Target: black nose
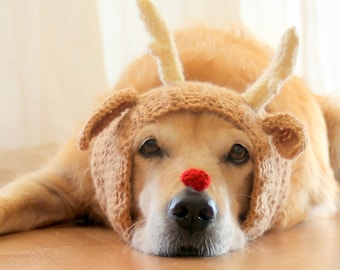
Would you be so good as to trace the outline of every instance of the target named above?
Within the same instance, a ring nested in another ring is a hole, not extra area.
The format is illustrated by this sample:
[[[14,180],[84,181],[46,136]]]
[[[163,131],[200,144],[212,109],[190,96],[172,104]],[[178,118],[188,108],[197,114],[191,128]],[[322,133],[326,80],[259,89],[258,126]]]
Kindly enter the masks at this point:
[[[191,235],[193,232],[206,229],[209,224],[213,221],[217,214],[217,208],[215,202],[204,192],[197,192],[191,188],[187,188],[171,199],[169,206],[169,217],[176,221],[179,227],[188,230]]]

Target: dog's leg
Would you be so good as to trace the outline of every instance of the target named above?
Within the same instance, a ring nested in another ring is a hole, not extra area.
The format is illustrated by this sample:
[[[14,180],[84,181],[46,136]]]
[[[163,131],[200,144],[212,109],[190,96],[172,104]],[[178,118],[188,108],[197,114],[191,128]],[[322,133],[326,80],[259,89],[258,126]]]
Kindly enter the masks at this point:
[[[316,96],[317,100],[323,112],[326,121],[328,132],[329,148],[331,164],[335,174],[336,179],[340,182],[340,98],[336,98]]]
[[[74,142],[70,142],[52,162],[44,169],[23,176],[7,185],[0,190],[0,234],[22,231],[44,226],[59,222],[69,221],[82,214],[84,214],[91,205],[93,197],[93,191],[88,164],[88,158],[86,153],[81,153],[76,150]]]
[[[0,234],[27,230],[58,222],[72,219],[76,215],[77,209],[77,205],[70,196],[71,192],[70,188],[65,179],[49,171],[42,170],[25,176],[11,183],[0,190]]]

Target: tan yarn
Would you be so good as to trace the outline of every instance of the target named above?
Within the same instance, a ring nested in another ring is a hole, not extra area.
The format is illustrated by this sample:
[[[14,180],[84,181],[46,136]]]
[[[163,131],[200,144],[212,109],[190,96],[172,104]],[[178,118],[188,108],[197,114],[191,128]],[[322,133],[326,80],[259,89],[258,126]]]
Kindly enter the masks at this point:
[[[280,49],[268,71],[250,89],[248,93],[241,95],[231,90],[208,83],[202,82],[185,82],[175,77],[174,81],[166,81],[166,86],[152,89],[140,95],[132,89],[127,89],[116,92],[110,97],[96,110],[83,129],[79,139],[79,149],[86,150],[89,146],[91,140],[95,138],[92,148],[91,168],[98,201],[114,230],[121,235],[124,240],[129,241],[131,236],[130,230],[132,223],[130,214],[131,200],[131,185],[130,181],[132,165],[131,146],[136,131],[161,116],[175,112],[207,112],[217,115],[247,133],[253,145],[254,181],[250,204],[250,210],[242,226],[247,238],[251,240],[261,235],[271,227],[285,205],[290,175],[291,160],[303,151],[306,142],[304,130],[302,124],[292,115],[283,113],[277,114],[263,114],[258,112],[279,90],[282,83],[290,74],[294,61],[297,44],[295,30],[287,32],[281,44]],[[161,77],[169,70],[160,65]],[[180,72],[179,67],[175,65],[170,70]],[[146,0],[138,0],[139,4],[144,3],[151,4]],[[165,24],[161,23],[162,33],[166,30]],[[151,16],[160,16],[157,12]],[[152,20],[146,23],[152,25]]]
[[[245,102],[241,96],[230,90],[206,83],[192,82],[187,82],[172,86],[160,87],[140,95],[136,105],[129,110],[122,118],[112,122],[106,127],[108,121],[104,118],[97,122],[94,126],[102,131],[95,141],[92,150],[91,166],[96,190],[96,194],[100,204],[115,231],[119,232],[128,242],[129,229],[131,225],[130,211],[131,193],[130,189],[131,163],[131,143],[136,131],[155,119],[169,113],[181,111],[194,112],[209,112],[219,116],[246,132],[254,145],[254,184],[251,201],[251,208],[243,227],[249,239],[256,238],[271,227],[284,204],[288,186],[290,161],[284,158],[293,158],[303,150],[305,145],[305,138],[302,125],[292,115],[286,114],[268,115],[262,118]],[[115,112],[114,108],[110,108],[109,118]],[[266,133],[270,122],[271,127],[269,131],[271,136]],[[123,104],[117,105],[119,111]],[[123,101],[130,104],[130,100]],[[288,122],[288,126],[281,125]],[[90,137],[84,141],[91,141]],[[119,93],[124,96],[124,91]]]
[[[86,124],[81,132],[81,135],[78,139],[78,145],[81,150],[86,150],[89,146],[90,140],[101,132],[102,129],[101,126],[105,126],[109,124],[113,120],[122,114],[126,109],[130,108],[135,105],[138,98],[138,94],[135,90],[129,89],[124,90],[116,92],[104,101],[93,114]],[[114,110],[111,108],[115,108]]]

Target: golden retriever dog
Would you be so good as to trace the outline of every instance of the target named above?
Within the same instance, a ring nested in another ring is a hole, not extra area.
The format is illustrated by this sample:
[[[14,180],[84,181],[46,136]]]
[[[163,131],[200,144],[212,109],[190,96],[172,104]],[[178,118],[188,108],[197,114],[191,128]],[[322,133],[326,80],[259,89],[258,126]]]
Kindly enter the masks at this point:
[[[150,47],[159,60],[148,54],[133,62],[125,71],[116,85],[112,95],[103,102],[85,124],[80,136],[70,140],[47,166],[38,171],[26,174],[0,189],[0,234],[8,234],[73,220],[84,216],[113,228],[133,248],[149,254],[165,256],[216,256],[244,247],[247,242],[270,230],[287,229],[303,221],[334,214],[338,209],[340,165],[340,100],[314,95],[301,79],[290,75],[297,46],[295,30],[288,30],[274,56],[270,49],[242,30],[220,31],[201,27],[181,31],[169,36],[166,27],[160,23],[170,54],[164,60],[156,46]],[[167,71],[166,62],[174,59],[174,71]],[[152,34],[157,37],[153,21],[147,23]],[[150,5],[147,0],[139,0],[140,5]],[[266,94],[267,89],[274,89],[274,94]],[[144,13],[145,20],[154,15]],[[287,48],[289,42],[294,44]]]

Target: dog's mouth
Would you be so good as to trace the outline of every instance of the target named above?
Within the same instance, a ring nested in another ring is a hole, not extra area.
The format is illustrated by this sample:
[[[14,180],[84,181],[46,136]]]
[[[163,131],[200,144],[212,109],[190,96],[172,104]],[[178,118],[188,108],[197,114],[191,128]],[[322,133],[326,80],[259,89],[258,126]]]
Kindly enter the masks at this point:
[[[143,242],[145,238],[145,232],[139,230],[135,240],[140,240],[137,238],[141,237],[141,242],[136,241],[132,243],[133,246],[141,251],[154,255],[165,257],[209,257],[218,256],[240,248],[245,245],[245,239],[241,230],[234,226],[218,222],[212,224],[204,230],[192,232],[182,228],[179,228],[175,222],[168,220],[167,224],[162,223],[160,227],[153,227],[153,231],[148,241],[152,245],[147,245],[143,246]]]
[[[205,231],[196,232],[191,235],[187,232],[180,229],[179,231],[171,233],[171,236],[166,237],[168,241],[164,240],[158,255],[165,257],[203,257],[215,256],[217,255],[216,251],[218,244],[217,240],[211,233],[203,232]]]
[[[213,256],[212,254],[208,252],[207,248],[203,247],[198,248],[198,247],[193,246],[189,245],[190,246],[181,246],[174,248],[170,248],[168,251],[160,253],[159,255],[165,257],[202,257]]]
[[[241,229],[233,219],[228,211],[222,212],[213,199],[205,192],[200,192],[196,191],[191,188],[185,188],[171,199],[165,206],[165,211],[160,215],[153,215],[143,223],[136,222],[137,226],[132,241],[132,246],[146,253],[166,257],[208,257],[221,255],[244,246],[245,242],[245,238]]]
[[[161,254],[161,256],[166,257],[198,257],[207,256],[206,252],[200,248],[200,249],[196,247],[192,246],[181,246],[171,252],[172,253],[169,252]]]

